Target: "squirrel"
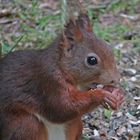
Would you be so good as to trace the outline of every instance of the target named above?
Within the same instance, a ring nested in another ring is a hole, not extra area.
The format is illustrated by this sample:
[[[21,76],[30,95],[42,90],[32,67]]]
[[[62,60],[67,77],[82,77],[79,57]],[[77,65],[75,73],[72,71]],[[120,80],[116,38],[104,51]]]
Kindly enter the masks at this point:
[[[119,82],[120,76],[119,71],[118,71],[112,49],[106,43],[96,36],[93,32],[91,23],[87,13],[82,13],[74,20],[70,19],[65,28],[62,34],[59,35],[49,47],[41,50],[20,50],[12,52],[0,59],[0,139],[3,140],[80,140],[82,133],[82,125],[81,116],[91,111],[101,105],[102,105],[106,108],[110,107],[111,109],[116,110],[120,107],[124,100],[123,91],[119,88],[114,86]],[[97,88],[92,85],[100,84],[106,85],[102,88]]]

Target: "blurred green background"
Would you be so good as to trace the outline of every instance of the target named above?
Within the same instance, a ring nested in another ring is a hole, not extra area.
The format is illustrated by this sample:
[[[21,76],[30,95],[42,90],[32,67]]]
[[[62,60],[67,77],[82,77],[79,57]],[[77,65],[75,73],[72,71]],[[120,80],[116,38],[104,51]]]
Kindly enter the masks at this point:
[[[4,54],[8,52],[16,49],[35,48],[43,48],[50,44],[57,35],[63,28],[65,21],[67,15],[65,11],[69,8],[66,6],[65,0],[60,0],[59,2],[55,0],[24,0],[24,2],[21,0],[1,0],[0,9],[0,41],[2,49],[2,53]],[[96,35],[110,43],[114,45],[120,42],[124,43],[126,40],[133,43],[135,45],[134,49],[139,50],[140,46],[139,47],[140,42],[139,38],[140,36],[140,32],[138,20],[140,20],[140,0],[135,0],[131,1],[121,0],[91,0],[90,1],[86,0],[84,5],[88,11],[89,15],[92,20],[93,24],[93,29]]]

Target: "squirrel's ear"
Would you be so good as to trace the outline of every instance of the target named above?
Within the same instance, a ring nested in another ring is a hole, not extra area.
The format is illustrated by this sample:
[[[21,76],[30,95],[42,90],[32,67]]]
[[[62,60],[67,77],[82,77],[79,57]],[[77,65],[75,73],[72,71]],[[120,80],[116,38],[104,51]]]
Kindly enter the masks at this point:
[[[70,43],[70,42],[65,33],[63,31],[62,38],[60,43],[60,47],[63,52],[64,55],[69,56],[71,55],[71,51],[70,51],[73,46],[73,43]]]
[[[80,26],[80,28],[81,28],[87,31],[88,32],[92,32],[92,25],[90,21],[89,16],[88,17],[87,13],[82,13],[78,16],[78,20],[77,21]]]
[[[83,35],[82,31],[80,27],[77,23],[77,20],[72,19],[71,18],[69,22],[65,27],[65,32],[64,30],[66,37],[70,43],[71,44],[73,42],[82,42],[83,40]]]
[[[64,32],[62,34],[62,39],[60,43],[60,46],[63,48],[70,48],[70,44]]]

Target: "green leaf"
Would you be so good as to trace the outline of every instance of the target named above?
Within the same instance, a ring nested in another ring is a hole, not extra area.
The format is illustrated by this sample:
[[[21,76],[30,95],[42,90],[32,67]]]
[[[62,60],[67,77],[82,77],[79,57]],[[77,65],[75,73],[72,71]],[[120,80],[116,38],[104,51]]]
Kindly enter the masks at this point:
[[[104,114],[105,118],[110,119],[112,112],[111,110],[105,109],[104,110]]]

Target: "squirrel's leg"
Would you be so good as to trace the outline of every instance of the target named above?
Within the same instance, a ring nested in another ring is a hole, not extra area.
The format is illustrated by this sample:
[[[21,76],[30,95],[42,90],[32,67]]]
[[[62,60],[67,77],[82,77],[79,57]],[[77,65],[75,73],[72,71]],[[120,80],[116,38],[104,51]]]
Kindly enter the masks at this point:
[[[81,119],[81,117],[79,117],[69,122],[66,127],[67,129],[66,128],[67,131],[66,132],[67,140],[82,140],[82,133],[83,125]]]
[[[2,119],[6,121],[2,123],[4,124],[3,125],[1,129],[1,140],[47,140],[47,133],[42,123],[39,122],[34,116],[25,114],[23,115],[18,116],[17,118],[16,114],[17,115],[15,112],[15,116],[9,114],[9,116],[5,118]]]

